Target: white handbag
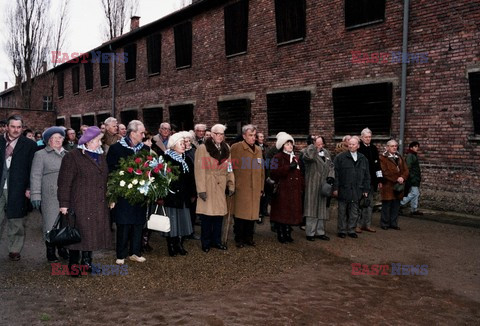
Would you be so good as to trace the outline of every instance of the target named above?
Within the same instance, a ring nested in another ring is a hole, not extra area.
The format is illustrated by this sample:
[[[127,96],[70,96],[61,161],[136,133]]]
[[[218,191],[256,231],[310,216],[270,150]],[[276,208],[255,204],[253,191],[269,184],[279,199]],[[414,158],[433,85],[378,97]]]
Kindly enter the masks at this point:
[[[158,206],[159,205],[157,205],[154,213],[149,216],[147,223],[147,228],[153,230],[164,232],[170,232],[170,220],[168,216],[167,216],[164,208],[162,205],[163,215],[157,214]]]

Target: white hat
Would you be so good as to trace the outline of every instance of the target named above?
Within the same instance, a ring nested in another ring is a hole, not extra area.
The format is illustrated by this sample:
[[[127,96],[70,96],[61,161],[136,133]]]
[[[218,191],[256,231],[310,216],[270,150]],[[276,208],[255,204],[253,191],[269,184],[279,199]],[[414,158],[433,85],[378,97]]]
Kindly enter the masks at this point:
[[[179,141],[184,140],[185,136],[182,132],[178,132],[170,136],[167,145],[167,149],[173,149],[173,148]]]
[[[285,143],[289,141],[290,141],[294,144],[293,145],[295,144],[294,140],[292,136],[285,132],[281,132],[277,134],[277,136],[276,147],[279,151]]]

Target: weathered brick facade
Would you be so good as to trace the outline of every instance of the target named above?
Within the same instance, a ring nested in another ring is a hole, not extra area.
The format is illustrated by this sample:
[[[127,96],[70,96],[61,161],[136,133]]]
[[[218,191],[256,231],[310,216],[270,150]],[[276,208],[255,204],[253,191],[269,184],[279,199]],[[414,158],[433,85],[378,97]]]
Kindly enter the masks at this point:
[[[399,137],[401,63],[384,62],[356,63],[352,62],[352,51],[376,53],[402,51],[403,1],[386,1],[385,22],[348,31],[345,27],[343,0],[327,1],[306,0],[306,36],[304,40],[278,46],[276,39],[275,9],[273,0],[249,0],[247,54],[227,58],[225,54],[224,27],[224,5],[235,1],[203,0],[179,12],[134,31],[111,43],[115,52],[123,52],[123,46],[132,42],[137,44],[136,80],[126,82],[124,64],[115,63],[115,95],[116,116],[120,117],[120,111],[136,109],[141,120],[143,108],[162,108],[164,121],[169,121],[169,106],[188,103],[194,105],[194,121],[211,125],[218,121],[217,102],[221,99],[247,98],[251,100],[251,121],[268,134],[266,94],[280,91],[307,90],[311,92],[310,111],[310,133],[324,135],[331,150],[340,135],[335,135],[332,95],[332,87],[373,83],[387,81],[393,84],[391,136]],[[428,62],[408,64],[405,139],[405,144],[417,139],[421,145],[420,157],[423,171],[422,201],[430,206],[477,214],[480,210],[480,196],[476,191],[480,186],[480,138],[474,134],[468,72],[480,70],[480,34],[478,26],[480,19],[480,0],[447,1],[443,0],[418,0],[411,2],[408,49],[410,53],[428,52]],[[71,63],[56,67],[55,72],[64,71],[64,97],[59,100],[55,86],[54,101],[58,117],[65,117],[68,127],[70,115],[112,112],[112,79],[107,87],[100,87],[99,64],[94,64],[94,86],[92,91],[85,91],[84,68],[80,68],[80,90],[78,96],[72,93]],[[193,46],[192,67],[176,70],[173,26],[190,18],[193,28]],[[146,37],[153,32],[162,32],[161,74],[148,76],[146,46]],[[377,139],[378,145],[382,146],[385,139]]]

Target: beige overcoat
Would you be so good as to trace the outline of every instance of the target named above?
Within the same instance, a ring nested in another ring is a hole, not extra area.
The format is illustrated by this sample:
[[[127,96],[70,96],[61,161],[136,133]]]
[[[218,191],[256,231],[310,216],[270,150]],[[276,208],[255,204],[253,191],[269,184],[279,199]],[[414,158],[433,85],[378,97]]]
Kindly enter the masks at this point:
[[[235,179],[235,189],[233,213],[236,218],[248,220],[258,220],[259,214],[259,208],[261,195],[264,190],[264,179],[265,175],[264,168],[264,163],[262,157],[262,152],[259,146],[255,145],[255,150],[254,152],[245,141],[241,141],[232,145],[231,150],[231,156]]]
[[[206,202],[199,198],[197,201],[196,213],[211,216],[223,216],[227,214],[226,191],[227,189],[233,192],[235,188],[235,179],[231,164],[231,156],[219,165],[217,160],[212,157],[208,152],[205,145],[203,144],[197,148],[195,155],[195,161],[194,168],[197,193],[205,192],[207,196]]]

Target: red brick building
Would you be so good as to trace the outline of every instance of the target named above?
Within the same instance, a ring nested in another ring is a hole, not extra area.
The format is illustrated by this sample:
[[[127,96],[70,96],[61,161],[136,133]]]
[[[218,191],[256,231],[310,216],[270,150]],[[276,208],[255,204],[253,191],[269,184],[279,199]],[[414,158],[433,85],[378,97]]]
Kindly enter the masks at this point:
[[[480,209],[480,196],[476,191],[480,186],[480,0],[412,0],[409,7],[407,52],[402,56],[404,1],[384,0],[342,0],[326,1],[304,0],[200,0],[185,8],[150,24],[135,29],[138,20],[132,20],[132,31],[93,50],[86,62],[60,64],[52,71],[55,75],[53,107],[57,115],[57,123],[77,128],[82,124],[97,124],[113,113],[124,123],[136,118],[143,120],[147,128],[155,132],[161,120],[173,122],[183,129],[191,129],[194,123],[227,123],[230,134],[236,134],[239,126],[247,122],[256,123],[263,132],[271,137],[281,130],[292,133],[300,141],[309,134],[322,134],[330,150],[344,134],[358,134],[365,126],[373,130],[375,142],[381,147],[390,136],[398,139],[402,133],[401,114],[402,59],[406,64],[404,145],[416,139],[421,145],[420,157],[423,171],[422,202],[432,206],[477,214]],[[98,63],[98,56],[115,53],[115,63]]]

